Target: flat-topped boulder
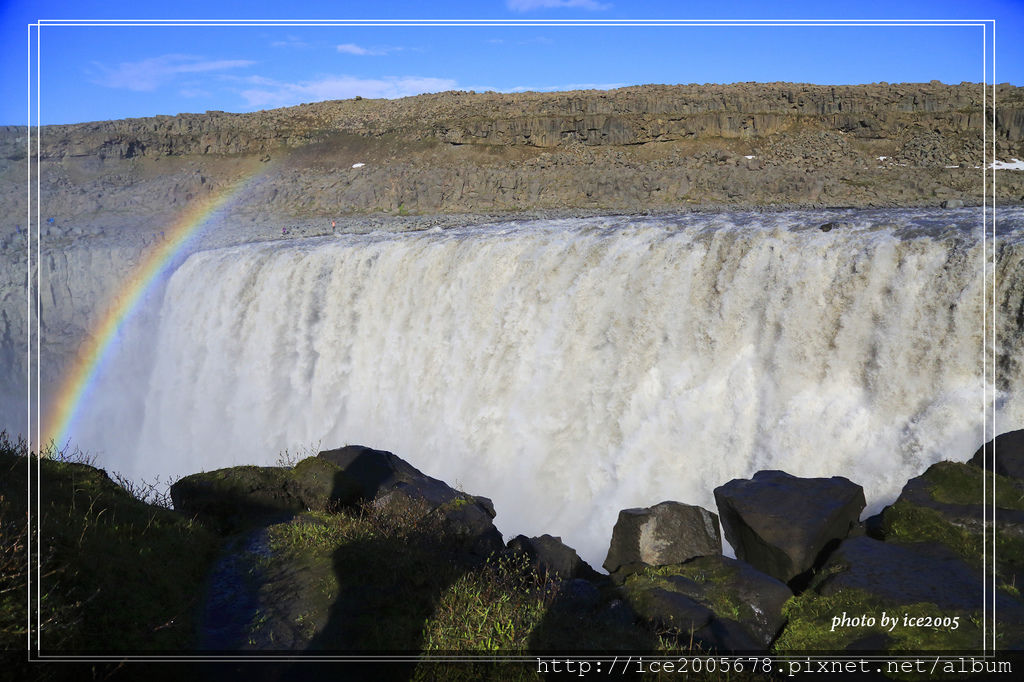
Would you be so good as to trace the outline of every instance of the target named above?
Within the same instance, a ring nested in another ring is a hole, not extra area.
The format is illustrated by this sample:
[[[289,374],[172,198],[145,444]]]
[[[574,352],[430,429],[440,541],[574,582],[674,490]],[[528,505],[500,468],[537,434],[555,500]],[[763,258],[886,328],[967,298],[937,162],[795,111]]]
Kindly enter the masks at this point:
[[[850,533],[866,503],[862,487],[843,477],[819,478],[798,478],[784,471],[758,471],[752,479],[735,479],[713,490],[726,537],[734,549],[737,558],[778,579],[791,584],[802,582],[829,550]]]
[[[602,566],[611,573],[622,572],[629,573],[645,566],[659,566],[682,563],[695,557],[721,554],[722,550],[718,516],[703,508],[672,501],[666,501],[648,508],[634,508],[622,510],[613,529],[609,552]]]

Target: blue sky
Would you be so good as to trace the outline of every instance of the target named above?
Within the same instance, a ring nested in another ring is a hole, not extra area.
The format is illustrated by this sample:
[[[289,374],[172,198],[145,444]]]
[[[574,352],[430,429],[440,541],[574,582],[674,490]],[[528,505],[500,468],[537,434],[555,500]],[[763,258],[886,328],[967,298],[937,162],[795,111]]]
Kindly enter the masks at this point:
[[[236,27],[44,26],[40,37],[40,107],[43,124],[220,110],[243,112],[348,97],[397,97],[444,90],[509,91],[615,87],[648,83],[708,83],[789,81],[828,84],[939,81],[950,83],[983,80],[982,35],[980,27],[789,27],[531,26],[248,26]],[[480,19],[509,20],[752,19],[996,19],[996,81],[1024,85],[1024,1],[912,2],[864,0],[842,9],[822,8],[823,3],[622,2],[598,0],[501,0],[358,3],[176,1],[170,8],[121,0],[94,1],[0,0],[0,28],[7,50],[0,70],[8,96],[0,99],[0,124],[26,123],[26,24],[39,19]]]

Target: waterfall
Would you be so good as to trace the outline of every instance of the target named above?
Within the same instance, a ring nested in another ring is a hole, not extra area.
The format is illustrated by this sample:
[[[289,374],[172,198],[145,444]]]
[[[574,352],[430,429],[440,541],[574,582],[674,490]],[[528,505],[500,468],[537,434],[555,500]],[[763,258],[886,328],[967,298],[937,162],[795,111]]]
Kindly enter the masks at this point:
[[[798,476],[845,476],[865,487],[870,512],[893,500],[905,482],[939,459],[967,459],[983,440],[983,411],[997,403],[1001,430],[1024,427],[1024,380],[1015,361],[1024,348],[1020,318],[1006,313],[999,320],[999,376],[983,376],[986,269],[977,211],[957,215],[890,211],[846,214],[834,229],[819,230],[826,213],[720,214],[518,222],[409,233],[375,233],[245,245],[195,253],[172,275],[163,297],[147,380],[124,390],[122,399],[143,411],[137,440],[109,446],[110,467],[138,475],[166,471],[181,474],[239,464],[271,464],[285,448],[362,444],[393,451],[428,474],[494,500],[502,532],[558,535],[594,565],[601,565],[619,509],[673,500],[715,509],[712,488],[763,469],[781,469]],[[999,310],[1021,311],[1024,231],[1018,228],[998,247]]]

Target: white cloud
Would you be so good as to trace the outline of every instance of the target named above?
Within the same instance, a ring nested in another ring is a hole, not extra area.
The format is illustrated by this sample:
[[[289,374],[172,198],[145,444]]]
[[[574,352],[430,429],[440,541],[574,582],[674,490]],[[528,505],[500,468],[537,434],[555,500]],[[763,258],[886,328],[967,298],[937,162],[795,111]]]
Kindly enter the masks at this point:
[[[337,45],[337,51],[340,53],[362,56],[382,56],[392,52],[399,51],[403,48],[390,47],[378,48],[367,48],[351,43]]]
[[[313,47],[313,44],[302,40],[296,36],[290,35],[284,40],[280,40],[271,42],[271,47],[302,49]]]
[[[595,11],[603,11],[611,8],[613,4],[607,3],[602,3],[595,0],[506,0],[506,4],[509,9],[513,11],[524,12],[540,9],[561,8],[576,8]]]
[[[358,96],[369,98],[397,98],[432,92],[438,92],[457,89],[457,82],[452,79],[412,76],[372,78],[363,78],[347,75],[323,76],[316,80],[293,83],[283,82],[257,76],[244,79],[246,83],[256,86],[240,92],[251,108],[269,108],[295,105],[301,103],[337,99],[346,99]]]
[[[87,73],[92,75],[91,82],[106,87],[136,91],[151,91],[180,74],[219,71],[250,66],[256,63],[248,60],[207,60],[198,56],[178,54],[170,54],[135,62],[123,62],[114,67],[110,67],[98,62],[92,62],[92,69],[87,69]]]

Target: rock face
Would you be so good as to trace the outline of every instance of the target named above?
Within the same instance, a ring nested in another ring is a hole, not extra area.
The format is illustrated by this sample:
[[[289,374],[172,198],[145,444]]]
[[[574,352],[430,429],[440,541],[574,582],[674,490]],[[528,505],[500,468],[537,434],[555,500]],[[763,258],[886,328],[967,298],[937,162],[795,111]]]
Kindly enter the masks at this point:
[[[863,488],[842,477],[806,479],[795,477],[781,471],[760,471],[751,479],[735,479],[713,490],[726,536],[738,558],[782,581],[789,582],[811,570],[827,548],[845,538],[856,524],[865,505]]]
[[[449,530],[462,539],[477,553],[485,556],[504,547],[502,537],[492,523],[495,513],[493,505],[489,499],[465,494],[455,490],[442,481],[428,476],[392,453],[355,445],[319,453],[317,457],[339,468],[339,477],[358,492],[359,497],[379,507],[389,505],[404,506],[411,502],[423,502],[430,511],[441,514]]]
[[[991,470],[1000,475],[1024,481],[1024,429],[1001,434],[981,447],[974,455],[970,461],[971,464]]]
[[[702,508],[671,501],[666,501],[649,508],[637,508],[622,510],[614,527],[609,552],[602,566],[612,574],[622,570],[629,572],[644,566],[658,566],[683,563],[695,557],[721,554],[722,547],[717,515]]]
[[[678,639],[685,643],[691,638],[705,650],[728,651],[758,651],[767,649],[785,622],[781,608],[793,594],[786,585],[742,562],[718,555],[701,557],[680,565],[667,566],[657,569],[649,568],[627,578],[623,590],[629,603],[639,615],[658,629],[676,629]]]
[[[450,213],[566,209],[637,211],[703,205],[811,204],[824,206],[937,205],[944,201],[981,202],[982,186],[974,168],[982,163],[984,109],[979,85],[908,84],[839,86],[776,83],[693,86],[638,86],[609,91],[507,94],[451,92],[393,100],[330,101],[250,114],[213,112],[46,127],[42,137],[41,188],[50,212],[86,227],[98,217],[125,211],[138,215],[173,215],[194,202],[219,195],[236,181],[258,174],[266,179],[231,216],[240,220],[264,216],[319,217],[378,212]],[[996,157],[1006,159],[1024,156],[1024,98],[1021,89],[1002,84],[997,91]],[[0,129],[0,175],[12,182],[0,188],[0,201],[23,216],[25,129],[11,126]],[[1001,205],[1024,197],[1024,173],[1005,172],[994,190]]]
[[[177,155],[264,153],[284,147],[299,148],[346,136],[375,137],[402,134],[412,141],[436,139],[453,144],[553,147],[570,137],[590,146],[636,144],[700,136],[761,138],[787,129],[796,118],[863,135],[885,135],[909,120],[925,120],[935,131],[958,131],[980,124],[981,92],[976,84],[946,85],[935,82],[926,84],[881,84],[854,86],[827,86],[787,83],[713,85],[637,86],[614,90],[515,94],[448,92],[394,100],[359,99],[323,102],[249,114],[211,112],[47,127],[42,157],[95,155],[103,157],[131,158]],[[1017,88],[1001,84],[998,94],[1001,115],[996,119],[997,138],[1009,143],[1024,140],[1024,121],[1017,115],[1020,99]],[[24,127],[6,126],[0,155],[13,159],[24,154]]]

